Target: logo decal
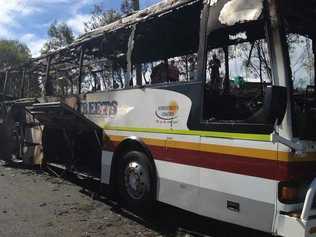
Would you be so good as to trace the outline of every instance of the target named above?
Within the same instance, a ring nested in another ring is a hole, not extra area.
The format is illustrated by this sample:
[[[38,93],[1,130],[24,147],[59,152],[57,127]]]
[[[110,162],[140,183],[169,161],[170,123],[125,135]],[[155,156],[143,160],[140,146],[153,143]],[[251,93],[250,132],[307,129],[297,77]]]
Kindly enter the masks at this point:
[[[155,112],[156,117],[160,119],[160,120],[169,121],[176,119],[178,115],[179,107],[176,101],[172,101],[168,104],[170,105],[159,106]]]

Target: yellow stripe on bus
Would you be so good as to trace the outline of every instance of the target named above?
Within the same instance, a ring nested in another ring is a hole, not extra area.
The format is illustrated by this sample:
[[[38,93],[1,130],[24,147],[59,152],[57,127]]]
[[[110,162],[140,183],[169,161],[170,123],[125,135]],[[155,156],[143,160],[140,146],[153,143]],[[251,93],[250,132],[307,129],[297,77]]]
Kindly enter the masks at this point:
[[[185,142],[172,140],[168,140],[166,144],[166,148],[171,148],[191,150],[204,152],[215,153],[225,155],[231,155],[245,157],[261,159],[273,160],[277,160],[277,151],[275,151],[259,149],[248,148],[219,145],[201,143],[201,144],[197,143]],[[155,145],[157,144],[153,143],[154,139],[151,139],[151,143],[147,138],[143,138],[144,142],[149,145]]]
[[[226,155],[231,155],[250,158],[256,159],[260,159],[289,162],[297,162],[316,161],[316,153],[309,153],[302,157],[297,156],[289,152],[278,152],[275,150],[268,150],[251,148],[237,147],[201,143],[201,144],[197,143],[169,140],[167,141],[162,139],[142,138],[145,144],[155,146],[170,148],[182,149],[198,151],[214,153]],[[110,135],[111,141],[120,142],[127,138],[123,136],[114,136]]]
[[[122,131],[131,132],[135,132],[156,133],[168,134],[185,135],[193,135],[205,137],[223,138],[232,139],[248,140],[259,141],[264,141],[268,142],[273,140],[272,139],[271,135],[259,134],[255,134],[235,133],[231,133],[219,132],[209,131],[187,130],[175,130],[169,129],[147,128],[142,128],[124,127],[120,127],[104,126],[105,131],[106,130]]]

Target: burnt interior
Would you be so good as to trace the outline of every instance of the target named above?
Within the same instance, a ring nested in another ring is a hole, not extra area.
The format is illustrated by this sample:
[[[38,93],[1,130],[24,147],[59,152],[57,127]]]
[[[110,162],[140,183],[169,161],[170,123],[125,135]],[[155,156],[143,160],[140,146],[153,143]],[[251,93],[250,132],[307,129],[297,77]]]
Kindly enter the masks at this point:
[[[212,56],[215,54],[218,58],[219,50],[223,56],[217,59],[221,63],[220,67],[223,72],[221,76],[221,85],[216,88],[212,87],[212,72],[210,72],[211,76],[206,77],[207,82],[205,83],[204,98],[203,119],[208,122],[225,123],[273,124],[273,120],[268,119],[264,119],[270,111],[264,111],[264,103],[267,87],[272,85],[271,68],[265,30],[265,21],[261,19],[257,21],[246,23],[224,28],[219,28],[209,33],[207,40],[207,49],[209,53],[206,62],[206,69],[212,71],[209,65],[212,61]],[[236,71],[234,63],[239,67],[247,70],[256,63],[256,73],[245,73],[240,70]],[[238,75],[243,79],[243,85],[236,85],[235,80]],[[239,54],[238,50],[242,50],[246,53],[243,59]],[[238,48],[241,44],[246,46]],[[242,78],[248,75],[249,78]],[[257,80],[251,81],[254,77]]]

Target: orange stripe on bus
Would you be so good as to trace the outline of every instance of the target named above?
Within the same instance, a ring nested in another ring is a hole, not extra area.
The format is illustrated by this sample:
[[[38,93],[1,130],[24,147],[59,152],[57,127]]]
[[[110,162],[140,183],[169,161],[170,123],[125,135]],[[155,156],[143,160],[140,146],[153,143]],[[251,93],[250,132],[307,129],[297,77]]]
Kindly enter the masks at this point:
[[[166,140],[149,138],[142,138],[145,144],[155,146],[170,148],[182,149],[189,150],[215,153],[227,155],[231,155],[251,158],[256,159],[260,159],[291,162],[297,162],[316,161],[316,153],[309,153],[301,157],[296,155],[289,152],[285,152],[270,150],[251,148],[237,147],[211,144],[186,142],[180,141],[170,140],[169,139],[167,143]],[[120,142],[122,141],[127,137],[121,136],[110,136],[111,141]]]

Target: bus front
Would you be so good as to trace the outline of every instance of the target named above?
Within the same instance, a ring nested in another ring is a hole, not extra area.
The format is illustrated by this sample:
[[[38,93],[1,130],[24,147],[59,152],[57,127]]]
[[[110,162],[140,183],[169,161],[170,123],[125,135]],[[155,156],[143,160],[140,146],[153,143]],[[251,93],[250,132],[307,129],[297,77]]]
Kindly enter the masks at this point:
[[[276,79],[278,84],[287,88],[288,94],[286,115],[281,126],[279,126],[274,135],[274,140],[278,142],[279,146],[278,151],[278,159],[279,163],[278,172],[281,182],[279,183],[278,194],[277,214],[275,224],[275,233],[282,236],[294,237],[305,236],[316,236],[316,120],[316,78],[315,74],[316,38],[316,29],[315,25],[316,13],[316,0],[276,0],[270,2],[270,42],[274,59],[273,70],[276,71]]]

